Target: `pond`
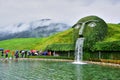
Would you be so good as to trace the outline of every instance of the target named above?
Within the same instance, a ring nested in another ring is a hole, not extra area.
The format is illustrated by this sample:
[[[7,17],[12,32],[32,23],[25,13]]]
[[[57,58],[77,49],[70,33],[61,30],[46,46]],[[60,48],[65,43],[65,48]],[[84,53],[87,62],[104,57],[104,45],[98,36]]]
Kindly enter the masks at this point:
[[[103,66],[92,64],[87,64],[83,65],[73,64],[70,62],[63,62],[47,61],[39,61],[31,60],[33,61],[25,60],[20,60],[17,62],[13,61],[5,62],[0,62],[0,80],[120,80],[120,68],[113,67],[109,66]]]

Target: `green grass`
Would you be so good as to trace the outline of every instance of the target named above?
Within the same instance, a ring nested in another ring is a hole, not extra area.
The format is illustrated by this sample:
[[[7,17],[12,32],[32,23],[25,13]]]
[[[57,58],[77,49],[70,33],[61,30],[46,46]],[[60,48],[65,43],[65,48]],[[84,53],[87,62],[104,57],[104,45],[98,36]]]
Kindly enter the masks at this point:
[[[93,52],[94,51],[120,51],[120,34],[119,36],[120,32],[120,25],[116,24],[108,24],[108,26],[109,26],[107,35],[104,39],[103,41],[97,42],[94,46]]]
[[[1,41],[0,42],[0,48],[8,49],[13,50],[29,50],[33,49],[40,50],[45,50],[46,47],[51,44],[60,43],[65,44],[63,43],[68,44],[69,44],[73,42],[73,37],[72,36],[73,34],[72,29],[69,29],[69,30],[62,32],[60,32],[51,36],[44,38],[18,38],[12,39]]]
[[[108,26],[109,26],[107,35],[103,41],[104,42],[109,42],[116,41],[120,41],[120,25],[116,24],[113,24],[109,23]]]
[[[44,50],[48,45],[55,44],[60,44],[58,43],[65,44],[69,44],[73,43],[73,36],[72,38],[73,32],[72,34],[73,29],[69,29],[69,30],[62,32],[56,34],[48,37],[46,39],[45,38],[43,42],[41,42],[35,46],[35,49],[43,49]]]
[[[17,39],[12,39],[8,40],[0,41],[0,47],[7,49],[15,50],[19,50],[18,49],[20,50],[22,49],[26,50],[30,49],[34,49],[35,46],[39,43],[43,41],[43,39],[41,38],[15,38]]]

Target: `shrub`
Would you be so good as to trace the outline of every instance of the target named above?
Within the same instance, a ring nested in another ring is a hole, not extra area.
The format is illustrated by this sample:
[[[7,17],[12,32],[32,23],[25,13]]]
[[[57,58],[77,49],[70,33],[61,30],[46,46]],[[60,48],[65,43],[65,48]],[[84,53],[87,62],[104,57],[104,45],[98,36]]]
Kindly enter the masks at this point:
[[[72,44],[65,44],[59,43],[61,44],[56,43],[58,44],[52,44],[47,46],[46,49],[46,50],[59,51],[69,51],[74,50],[74,45]]]
[[[114,41],[112,42],[98,42],[94,45],[92,50],[95,51],[120,51],[120,41]]]

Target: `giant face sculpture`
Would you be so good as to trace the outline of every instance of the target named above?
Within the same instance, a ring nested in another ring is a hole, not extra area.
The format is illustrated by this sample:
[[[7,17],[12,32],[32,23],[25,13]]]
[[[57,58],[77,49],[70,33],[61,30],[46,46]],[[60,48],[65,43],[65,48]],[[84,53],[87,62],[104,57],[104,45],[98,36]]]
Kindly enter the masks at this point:
[[[84,37],[85,39],[85,45],[84,43],[85,48],[89,49],[98,41],[103,40],[105,36],[107,33],[107,24],[104,22],[105,21],[100,18],[96,16],[89,16],[84,18],[83,18],[78,21],[73,27],[74,27],[77,34],[76,33],[77,37],[76,38]]]

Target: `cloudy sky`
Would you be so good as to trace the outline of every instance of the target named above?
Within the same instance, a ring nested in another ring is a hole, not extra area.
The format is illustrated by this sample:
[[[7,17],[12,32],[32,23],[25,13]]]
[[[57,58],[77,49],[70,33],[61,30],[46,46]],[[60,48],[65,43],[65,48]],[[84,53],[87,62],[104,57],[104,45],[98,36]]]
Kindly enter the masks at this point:
[[[77,22],[80,18],[91,15],[96,15],[100,17],[106,21],[107,22],[116,23],[120,23],[120,0],[0,0],[0,26],[2,26],[15,23],[23,22],[27,22],[41,19],[46,18],[52,19],[61,22],[65,22],[71,25],[72,25]]]

